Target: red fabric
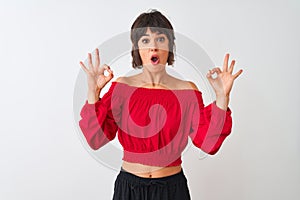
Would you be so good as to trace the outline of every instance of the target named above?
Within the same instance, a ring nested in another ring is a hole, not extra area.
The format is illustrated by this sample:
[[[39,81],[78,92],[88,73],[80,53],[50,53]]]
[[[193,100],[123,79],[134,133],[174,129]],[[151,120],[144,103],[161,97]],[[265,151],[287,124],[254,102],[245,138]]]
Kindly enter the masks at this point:
[[[226,137],[230,134],[232,125],[231,110],[224,111],[216,106],[214,102],[205,107],[203,103],[201,91],[191,90],[193,89],[179,90],[155,89],[130,86],[126,84],[117,82],[112,82],[108,92],[104,94],[100,100],[94,104],[90,104],[86,101],[80,113],[82,118],[79,122],[80,127],[89,145],[92,149],[96,150],[115,138],[117,131],[119,141],[124,150],[123,160],[138,163],[155,166],[174,166],[182,164],[181,154],[188,142],[188,136],[192,139],[194,145],[209,154],[215,154],[220,148]]]

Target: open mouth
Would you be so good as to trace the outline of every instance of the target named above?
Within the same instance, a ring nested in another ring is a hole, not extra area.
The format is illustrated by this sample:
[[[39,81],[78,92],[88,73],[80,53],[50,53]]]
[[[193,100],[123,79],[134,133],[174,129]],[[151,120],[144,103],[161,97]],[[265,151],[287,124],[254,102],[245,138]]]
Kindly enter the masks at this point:
[[[151,57],[151,62],[154,66],[155,65],[159,63],[159,59],[158,56],[154,55]]]

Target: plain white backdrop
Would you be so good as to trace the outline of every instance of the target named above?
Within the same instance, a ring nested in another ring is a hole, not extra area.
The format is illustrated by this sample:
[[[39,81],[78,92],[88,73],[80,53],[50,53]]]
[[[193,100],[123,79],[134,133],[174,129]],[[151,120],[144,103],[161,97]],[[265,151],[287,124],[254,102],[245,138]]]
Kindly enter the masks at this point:
[[[183,166],[189,182],[192,200],[267,199],[298,199],[300,195],[300,163],[299,108],[300,96],[299,92],[300,54],[300,4],[298,0],[262,1],[255,0],[244,2],[235,0],[223,1],[142,1],[138,0],[124,1],[102,1],[96,0],[74,1],[0,0],[0,56],[1,60],[0,87],[1,124],[0,137],[0,200],[47,200],[53,199],[62,200],[111,199],[114,182],[117,172],[101,165],[83,148],[74,125],[73,104],[73,94],[75,81],[80,70],[79,61],[86,59],[87,53],[92,51],[99,45],[113,36],[129,30],[133,21],[140,13],[155,7],[169,18],[177,32],[184,34],[202,46],[217,65],[222,65],[224,54],[229,52],[236,61],[236,68],[243,68],[244,72],[235,83],[231,96],[230,107],[233,111],[234,124],[232,134],[226,141],[217,155],[199,161],[198,149],[192,147],[183,158]]]

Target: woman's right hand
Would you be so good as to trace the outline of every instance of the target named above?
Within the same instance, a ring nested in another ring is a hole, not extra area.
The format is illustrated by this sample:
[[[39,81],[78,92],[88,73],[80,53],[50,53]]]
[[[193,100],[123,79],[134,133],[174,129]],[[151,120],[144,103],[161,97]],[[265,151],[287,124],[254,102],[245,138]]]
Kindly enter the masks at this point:
[[[100,60],[99,51],[97,47],[96,49],[95,62],[93,65],[92,61],[92,57],[91,53],[88,53],[88,68],[86,67],[82,61],[80,61],[80,65],[87,75],[88,83],[88,88],[89,92],[95,92],[95,95],[99,95],[102,88],[114,77],[113,72],[108,65],[105,64],[100,67]],[[106,70],[109,74],[106,76],[104,75],[104,71]]]

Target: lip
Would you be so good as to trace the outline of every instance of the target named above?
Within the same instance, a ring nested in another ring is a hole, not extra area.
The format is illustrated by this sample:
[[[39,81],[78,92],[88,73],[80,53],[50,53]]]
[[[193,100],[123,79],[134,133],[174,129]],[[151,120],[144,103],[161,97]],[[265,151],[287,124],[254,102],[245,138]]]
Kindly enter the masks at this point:
[[[158,55],[157,54],[153,54],[153,56],[152,54],[150,60],[153,65],[157,65],[159,62],[160,61]],[[152,58],[155,57],[158,59],[155,61],[153,61]]]

